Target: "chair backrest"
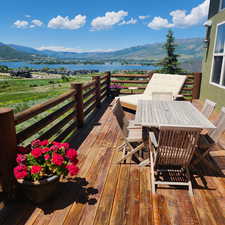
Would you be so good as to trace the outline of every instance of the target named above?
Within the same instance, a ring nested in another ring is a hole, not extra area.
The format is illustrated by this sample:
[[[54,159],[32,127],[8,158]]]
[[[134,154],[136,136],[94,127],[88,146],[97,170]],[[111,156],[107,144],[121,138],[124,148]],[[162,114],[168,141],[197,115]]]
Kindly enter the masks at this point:
[[[173,93],[171,92],[152,92],[152,100],[156,100],[167,101],[172,101],[173,99]]]
[[[203,115],[207,118],[209,118],[209,117],[212,113],[216,106],[216,103],[207,99],[206,99],[202,109],[201,111]]]
[[[187,77],[185,75],[169,74],[164,74],[154,73],[146,88],[145,87],[144,95],[152,95],[152,92],[172,92],[173,94],[173,96],[177,96],[181,90]]]
[[[127,137],[128,133],[128,128],[127,128],[129,123],[125,116],[125,114],[121,105],[119,98],[117,99],[116,99],[114,104],[112,110],[113,113],[116,118],[118,124],[124,136]]]
[[[208,132],[209,136],[213,139],[215,143],[217,143],[220,137],[225,130],[225,107],[222,107],[218,120],[215,123],[216,129],[212,130],[211,130]]]
[[[160,126],[158,145],[156,159],[156,167],[157,165],[164,166],[175,166],[188,167],[189,164],[193,156],[195,150],[197,146],[197,144],[201,130],[200,128],[180,127],[162,126],[161,128]]]

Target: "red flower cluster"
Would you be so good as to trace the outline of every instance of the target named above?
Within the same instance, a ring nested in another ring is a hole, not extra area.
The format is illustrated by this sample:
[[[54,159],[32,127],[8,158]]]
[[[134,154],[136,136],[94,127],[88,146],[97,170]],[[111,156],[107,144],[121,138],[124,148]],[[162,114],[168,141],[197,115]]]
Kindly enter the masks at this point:
[[[15,167],[14,170],[14,175],[16,178],[17,179],[23,179],[28,175],[27,171],[27,167],[24,165],[19,165]]]
[[[42,154],[42,149],[40,148],[34,148],[33,150],[32,148],[31,155],[35,158],[39,158]]]
[[[74,164],[70,164],[65,167],[68,169],[69,173],[70,176],[74,176],[75,175],[79,172],[79,168],[75,165]]]
[[[69,174],[70,176],[74,176],[78,173],[79,169],[77,166],[78,161],[77,158],[78,152],[74,149],[70,148],[68,143],[51,142],[48,140],[41,141],[39,140],[35,140],[31,142],[31,147],[30,149],[22,147],[18,147],[18,153],[16,159],[18,165],[14,169],[14,176],[18,179],[24,179],[32,181],[35,181],[43,179],[52,175],[61,175],[65,176]]]
[[[25,160],[26,162],[26,155],[22,154],[17,154],[16,161],[18,164],[22,164]]]
[[[63,164],[64,160],[63,156],[59,154],[54,152],[53,154],[52,161],[55,165],[60,166]]]
[[[66,157],[72,161],[74,161],[76,159],[77,155],[78,155],[76,150],[72,149],[68,149],[66,152]]]
[[[31,174],[37,174],[41,172],[42,168],[41,166],[35,165],[31,167]]]

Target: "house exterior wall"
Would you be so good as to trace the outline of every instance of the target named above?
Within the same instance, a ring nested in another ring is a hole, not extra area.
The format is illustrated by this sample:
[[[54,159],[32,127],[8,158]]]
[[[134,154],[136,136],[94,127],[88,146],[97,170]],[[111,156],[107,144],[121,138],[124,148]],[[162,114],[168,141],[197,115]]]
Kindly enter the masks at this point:
[[[216,38],[217,24],[219,24],[223,22],[225,22],[225,10],[223,10],[216,14],[212,17],[209,19],[213,22],[212,23],[211,29],[208,37],[209,39],[209,45],[207,49],[205,50],[205,54],[203,60],[202,74],[202,79],[201,92],[200,99],[204,101],[207,98],[217,103],[217,110],[218,110],[223,106],[225,106],[225,86],[224,88],[216,86],[212,84],[210,84],[213,60],[214,45],[215,45]],[[212,10],[212,5],[211,8]]]

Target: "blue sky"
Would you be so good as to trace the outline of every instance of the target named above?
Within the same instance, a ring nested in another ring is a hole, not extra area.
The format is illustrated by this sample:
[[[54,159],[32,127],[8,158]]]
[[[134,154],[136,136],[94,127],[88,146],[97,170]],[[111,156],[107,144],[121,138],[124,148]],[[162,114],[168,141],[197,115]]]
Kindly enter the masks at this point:
[[[206,31],[202,25],[207,18],[209,0],[188,0],[184,1],[178,0],[117,0],[109,1],[97,0],[91,1],[84,0],[80,1],[70,0],[40,0],[36,1],[28,0],[9,0],[1,2],[0,27],[0,42],[7,43],[11,43],[43,49],[67,50],[72,51],[86,51],[119,49],[144,44],[164,41],[168,28],[172,28],[176,38],[204,37]]]

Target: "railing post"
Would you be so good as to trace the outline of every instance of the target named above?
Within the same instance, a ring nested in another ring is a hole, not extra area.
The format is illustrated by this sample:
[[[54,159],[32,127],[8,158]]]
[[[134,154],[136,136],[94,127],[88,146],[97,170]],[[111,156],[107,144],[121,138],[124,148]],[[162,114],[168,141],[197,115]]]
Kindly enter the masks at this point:
[[[101,89],[100,78],[100,76],[93,76],[92,78],[95,82],[95,88],[96,102],[96,106],[98,109],[101,105],[101,98],[100,100],[101,96],[100,89]]]
[[[110,92],[111,78],[111,73],[112,72],[108,71],[105,73],[107,76],[107,92],[108,98],[110,96]]]
[[[75,95],[76,109],[77,124],[78,128],[79,128],[83,127],[84,121],[84,114],[83,97],[83,90],[82,83],[72,83],[71,86],[71,88],[75,89],[76,91]]]
[[[199,73],[194,73],[194,82],[193,86],[192,95],[193,99],[199,99],[200,95],[201,83],[202,77],[202,73],[198,72]]]
[[[0,172],[2,176],[2,183],[3,191],[6,193],[8,197],[11,197],[12,195],[15,184],[15,179],[13,175],[13,166],[15,165],[16,153],[16,133],[14,121],[14,114],[12,109],[8,108],[1,108],[0,111]]]

